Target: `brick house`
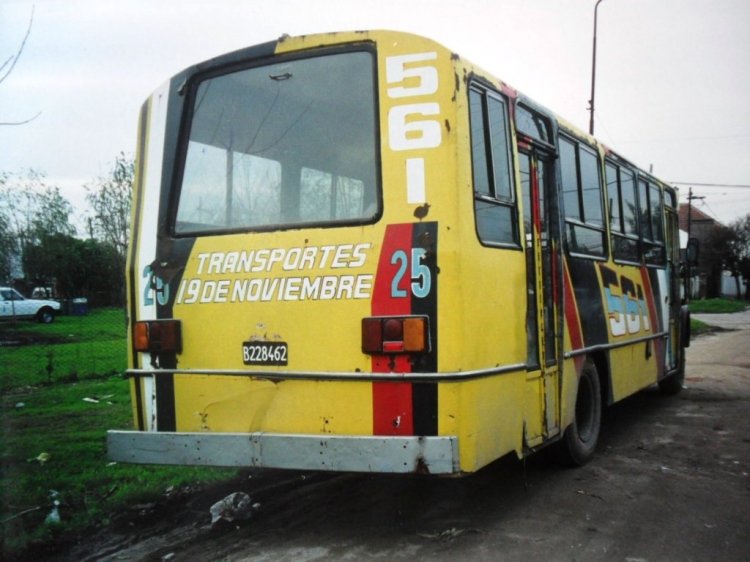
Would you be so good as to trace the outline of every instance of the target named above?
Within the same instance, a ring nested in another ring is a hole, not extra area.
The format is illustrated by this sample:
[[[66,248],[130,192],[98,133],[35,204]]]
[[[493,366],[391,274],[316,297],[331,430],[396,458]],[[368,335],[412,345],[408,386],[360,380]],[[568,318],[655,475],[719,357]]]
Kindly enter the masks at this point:
[[[721,294],[722,280],[722,274],[721,267],[716,267],[707,256],[706,251],[710,246],[710,241],[713,230],[722,224],[693,205],[691,209],[688,204],[680,204],[678,211],[680,232],[688,233],[688,223],[690,222],[690,237],[697,238],[700,244],[700,250],[697,268],[697,273],[700,279],[698,294],[701,298],[710,297],[717,297]],[[690,210],[690,221],[687,218]]]

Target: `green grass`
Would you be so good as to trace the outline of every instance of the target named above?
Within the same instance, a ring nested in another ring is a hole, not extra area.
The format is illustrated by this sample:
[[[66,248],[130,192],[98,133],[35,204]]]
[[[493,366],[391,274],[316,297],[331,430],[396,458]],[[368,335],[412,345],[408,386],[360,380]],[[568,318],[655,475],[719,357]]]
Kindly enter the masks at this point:
[[[2,395],[2,439],[0,443],[0,481],[3,558],[19,556],[31,545],[49,543],[108,522],[112,514],[130,505],[147,502],[163,495],[168,488],[225,480],[235,475],[237,471],[209,468],[141,466],[110,463],[106,457],[105,444],[107,428],[132,428],[129,390],[127,381],[118,376],[110,378],[11,391]],[[57,492],[60,520],[58,524],[44,522],[53,505],[53,490]],[[40,455],[48,455],[48,461],[39,462]],[[95,404],[83,398],[98,400]]]
[[[0,390],[6,390],[24,385],[33,385],[81,379],[122,372],[126,367],[126,331],[124,310],[120,309],[97,309],[84,316],[60,316],[53,323],[46,325],[30,321],[0,322],[0,341],[32,341],[36,343],[25,345],[3,345],[0,357]]]
[[[692,313],[731,313],[744,311],[749,305],[748,301],[739,300],[714,298],[716,299],[703,299],[690,301],[689,308]]]
[[[207,468],[142,466],[110,463],[106,457],[105,442],[107,429],[130,429],[132,425],[129,386],[121,374],[126,367],[126,333],[124,313],[121,309],[98,309],[85,316],[59,316],[53,324],[43,325],[34,322],[0,323],[0,341],[33,338],[38,344],[0,347],[0,388],[2,403],[0,418],[0,526],[2,530],[2,559],[27,558],[30,546],[49,545],[108,522],[113,514],[130,506],[150,502],[164,495],[166,489],[225,480],[235,475],[237,471]],[[56,498],[59,503],[60,524],[44,522]],[[35,460],[48,456],[45,462]]]
[[[690,319],[691,329],[691,337],[695,337],[715,330],[716,329],[703,322],[696,319],[692,318]]]

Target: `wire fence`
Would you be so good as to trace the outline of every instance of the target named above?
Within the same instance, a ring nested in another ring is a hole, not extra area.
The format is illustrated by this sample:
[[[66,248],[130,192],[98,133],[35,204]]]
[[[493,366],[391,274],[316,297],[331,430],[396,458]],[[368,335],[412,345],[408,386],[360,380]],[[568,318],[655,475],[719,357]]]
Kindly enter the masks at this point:
[[[27,386],[43,385],[109,376],[123,372],[126,368],[126,316],[123,308],[90,308],[84,298],[61,302],[60,310],[50,318],[39,313],[25,317],[14,313],[16,303],[0,302],[0,306],[7,308],[0,317],[0,391]]]

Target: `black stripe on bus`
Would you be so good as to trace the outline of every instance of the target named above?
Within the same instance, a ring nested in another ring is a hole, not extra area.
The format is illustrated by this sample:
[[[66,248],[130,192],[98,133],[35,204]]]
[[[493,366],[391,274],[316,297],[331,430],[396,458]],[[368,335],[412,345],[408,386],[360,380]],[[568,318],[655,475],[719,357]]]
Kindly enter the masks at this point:
[[[571,280],[575,293],[583,338],[583,347],[589,347],[608,343],[608,336],[609,332],[605,313],[602,301],[602,294],[596,269],[597,262],[591,259],[569,257],[568,262]]]
[[[156,315],[158,319],[174,319],[173,305],[184,271],[188,259],[195,243],[195,238],[188,238],[172,240],[167,237],[165,232],[158,239],[156,254],[156,259],[152,265],[153,274],[159,277],[164,283],[161,293],[156,295]],[[174,375],[165,375],[165,380],[161,387],[157,387],[157,423],[159,431],[176,431],[176,399],[174,391]],[[159,358],[159,367],[166,369],[174,369],[178,367],[177,355],[173,353],[160,353]],[[159,299],[164,297],[165,287],[168,292],[168,297],[163,305]],[[165,269],[160,264],[169,264]]]
[[[161,375],[154,378],[156,396],[157,412],[157,431],[161,431],[172,432],[176,431],[175,395],[174,392],[174,374]]]
[[[416,359],[413,368],[413,372],[437,372],[439,343],[437,338],[438,332],[438,306],[437,222],[423,222],[414,225],[412,247],[425,249],[426,253],[422,265],[426,265],[430,272],[430,290],[427,296],[423,298],[418,298],[412,294],[411,303],[412,313],[416,315],[426,315],[429,319],[431,347],[430,353]],[[435,436],[438,431],[438,387],[436,382],[414,382],[412,386],[412,402],[414,421],[414,435]]]

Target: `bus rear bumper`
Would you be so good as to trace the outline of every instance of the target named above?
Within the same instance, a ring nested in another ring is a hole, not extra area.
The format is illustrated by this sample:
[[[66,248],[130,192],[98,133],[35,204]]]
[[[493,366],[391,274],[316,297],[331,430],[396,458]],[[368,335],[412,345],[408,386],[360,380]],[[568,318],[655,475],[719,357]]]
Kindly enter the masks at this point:
[[[457,436],[389,436],[311,435],[254,433],[206,433],[119,431],[111,430],[107,436],[108,454],[111,460],[129,463],[290,469],[353,472],[451,474],[460,472]]]

